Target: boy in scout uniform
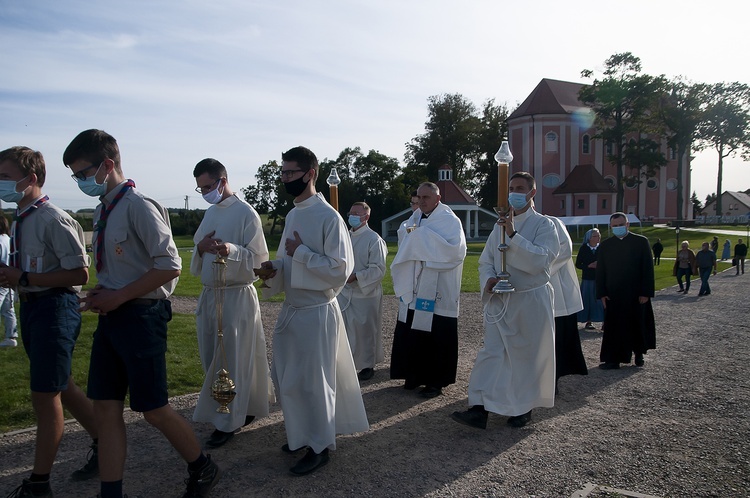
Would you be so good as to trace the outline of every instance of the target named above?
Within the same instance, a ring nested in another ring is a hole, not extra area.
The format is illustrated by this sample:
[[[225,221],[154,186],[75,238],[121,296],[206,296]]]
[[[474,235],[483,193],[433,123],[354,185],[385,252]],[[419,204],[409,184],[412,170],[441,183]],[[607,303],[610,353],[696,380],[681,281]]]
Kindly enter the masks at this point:
[[[83,232],[79,224],[66,213],[52,204],[42,190],[47,174],[42,154],[27,147],[13,147],[0,152],[0,199],[18,206],[12,229],[10,265],[0,267],[0,285],[17,288],[20,300],[20,325],[23,345],[29,358],[31,399],[37,422],[35,457],[31,476],[24,480],[13,496],[53,496],[49,481],[51,471],[63,433],[64,423],[63,406],[73,415],[94,440],[87,464],[72,474],[73,480],[84,480],[97,475],[97,437],[92,404],[70,375],[72,356],[81,325],[77,293],[88,280],[89,259],[85,251]]]
[[[181,270],[181,261],[172,237],[168,212],[155,201],[137,190],[133,181],[126,179],[121,169],[119,149],[116,140],[104,131],[92,129],[79,133],[63,153],[63,161],[72,171],[82,192],[101,200],[94,214],[95,228],[92,241],[98,284],[82,301],[83,309],[100,314],[92,347],[88,389],[88,396],[94,400],[94,411],[100,432],[99,453],[102,498],[122,497],[122,482],[126,452],[126,435],[123,412],[125,394],[129,391],[131,410],[143,413],[145,419],[160,431],[188,464],[187,490],[183,497],[205,497],[219,479],[220,470],[210,457],[204,454],[189,423],[169,406],[166,373],[167,324],[171,317],[171,305],[168,299],[175,287]]]

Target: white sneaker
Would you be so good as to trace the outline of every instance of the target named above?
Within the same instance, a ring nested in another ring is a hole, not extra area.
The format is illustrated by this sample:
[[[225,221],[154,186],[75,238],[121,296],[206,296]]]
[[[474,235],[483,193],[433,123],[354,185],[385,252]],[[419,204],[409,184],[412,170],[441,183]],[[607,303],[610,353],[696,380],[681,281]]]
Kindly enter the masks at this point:
[[[7,338],[0,342],[0,347],[16,347],[17,345],[17,340],[14,338]]]

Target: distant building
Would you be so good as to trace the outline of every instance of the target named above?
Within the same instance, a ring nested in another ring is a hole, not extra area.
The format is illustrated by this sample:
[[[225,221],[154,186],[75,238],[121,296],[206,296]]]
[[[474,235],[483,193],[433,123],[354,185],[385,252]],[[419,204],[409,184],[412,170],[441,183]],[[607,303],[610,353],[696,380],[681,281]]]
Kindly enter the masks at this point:
[[[496,213],[478,206],[476,201],[452,179],[452,168],[448,165],[443,165],[438,170],[438,178],[435,182],[440,190],[441,202],[451,208],[461,221],[466,239],[476,239],[485,238],[490,234],[497,219]],[[397,236],[397,231],[401,224],[411,216],[412,212],[411,208],[407,208],[381,221],[381,232],[385,240],[394,240]]]
[[[710,222],[741,223],[747,223],[750,212],[750,191],[742,192],[725,191],[722,195],[721,202],[723,213],[716,213],[717,204],[715,200],[707,204],[701,212],[699,217],[701,221]]]
[[[606,215],[614,212],[616,204],[616,167],[607,160],[606,146],[602,140],[593,138],[597,131],[592,125],[591,111],[577,98],[583,84],[548,79],[543,79],[526,99],[508,118],[509,142],[514,158],[511,164],[511,173],[526,171],[533,175],[537,182],[536,209],[542,213],[559,217]],[[631,180],[624,187],[623,209],[644,221],[666,222],[677,218],[677,161],[674,152],[666,146],[666,139],[661,139],[661,150],[668,162],[653,178],[641,178],[641,184]],[[683,202],[683,219],[692,219],[692,205],[690,201],[690,159],[686,157],[682,168]],[[637,174],[626,170],[625,175]]]

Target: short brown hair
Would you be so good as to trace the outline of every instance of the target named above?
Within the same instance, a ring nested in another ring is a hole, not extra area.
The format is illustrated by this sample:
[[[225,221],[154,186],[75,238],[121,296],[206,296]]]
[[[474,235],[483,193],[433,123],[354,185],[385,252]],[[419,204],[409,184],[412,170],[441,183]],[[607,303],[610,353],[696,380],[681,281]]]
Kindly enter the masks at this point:
[[[93,165],[97,165],[106,159],[110,159],[114,162],[116,171],[121,173],[120,154],[118,145],[114,137],[101,130],[94,129],[90,129],[82,132],[74,138],[65,150],[63,156],[63,162],[67,167],[79,160],[85,160]]]
[[[23,146],[15,146],[0,152],[0,163],[8,161],[14,164],[27,176],[33,173],[37,178],[37,184],[39,187],[43,186],[46,178],[46,168],[44,159],[42,153]]]
[[[527,183],[530,191],[536,189],[536,183],[534,177],[530,173],[523,171],[512,174],[514,175],[510,177],[509,181],[515,178],[519,178],[524,179]]]

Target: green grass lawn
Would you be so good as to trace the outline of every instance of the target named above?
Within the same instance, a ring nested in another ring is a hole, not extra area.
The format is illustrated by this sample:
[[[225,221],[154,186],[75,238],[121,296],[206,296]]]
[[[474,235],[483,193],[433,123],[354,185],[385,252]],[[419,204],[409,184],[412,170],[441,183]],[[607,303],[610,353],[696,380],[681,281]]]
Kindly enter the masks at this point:
[[[34,417],[30,405],[28,361],[21,345],[16,348],[5,348],[0,351],[3,373],[0,377],[0,428],[1,432],[34,425]],[[169,326],[168,373],[168,383],[170,395],[176,395],[197,392],[202,385],[203,375],[199,359],[195,334],[194,316],[176,314]],[[88,358],[97,316],[85,312],[81,332],[74,357],[73,374],[77,382],[85,388],[88,371]],[[183,270],[175,294],[179,296],[198,296],[201,289],[199,279],[189,274],[190,259],[193,245],[191,237],[177,237],[176,242],[183,260]],[[484,242],[470,242],[463,269],[462,292],[479,292],[478,262],[479,256],[484,247]],[[652,245],[660,237],[665,247],[663,258],[673,258],[676,251],[675,230],[663,228],[636,228],[634,232],[648,237]],[[672,261],[665,259],[661,265],[655,267],[655,283],[657,290],[677,284],[672,274]],[[712,236],[702,232],[682,231],[680,239],[689,241],[694,250],[700,249],[701,242],[711,240]],[[383,282],[384,292],[393,295],[392,281],[389,268]],[[279,235],[267,239],[273,260],[279,242]],[[388,268],[397,250],[396,242],[389,243]],[[580,238],[574,233],[574,258],[581,243]],[[96,284],[95,271],[92,267],[90,287]],[[728,268],[730,262],[719,263],[719,271]],[[608,232],[604,228],[602,237],[607,238]],[[738,237],[728,237],[734,241]],[[581,230],[580,237],[586,230]]]

